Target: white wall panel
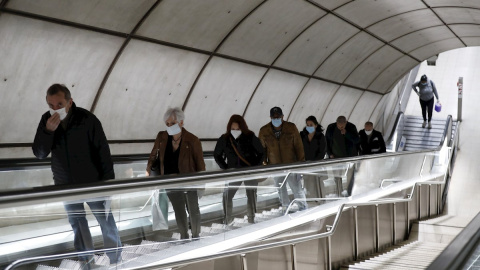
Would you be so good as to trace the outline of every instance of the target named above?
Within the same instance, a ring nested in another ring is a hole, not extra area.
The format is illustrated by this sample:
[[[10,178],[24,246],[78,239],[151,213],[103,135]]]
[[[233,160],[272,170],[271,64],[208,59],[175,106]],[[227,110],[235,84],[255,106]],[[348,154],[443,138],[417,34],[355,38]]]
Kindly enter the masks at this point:
[[[480,25],[462,24],[458,24],[454,25],[451,25],[450,27],[458,36],[463,37],[480,36]]]
[[[461,1],[455,0],[425,0],[425,1],[429,6],[434,7],[439,7],[444,6],[448,7],[455,6],[467,7],[480,8],[480,2],[477,0],[459,0]]]
[[[126,48],[118,61],[105,86],[95,112],[100,119],[109,119],[103,125],[108,139],[112,140],[127,139],[154,139],[158,131],[166,128],[162,117],[168,107],[182,106],[193,83],[208,57],[205,55],[141,41],[132,40]]]
[[[329,104],[327,109],[321,121],[325,126],[336,121],[337,117],[342,115],[348,118],[352,111],[355,105],[363,93],[365,91],[361,91],[354,89],[348,87],[342,86],[336,93],[333,98]]]
[[[456,8],[434,8],[433,10],[437,13],[444,22],[448,24],[454,24],[469,23],[480,24],[480,9]]]
[[[261,3],[261,0],[247,1],[240,1],[230,0],[226,1],[208,0],[195,1],[189,0],[163,0],[142,25],[137,34],[155,39],[205,50],[213,51],[236,24],[248,14],[252,10]]]
[[[32,142],[42,114],[49,109],[45,101],[46,90],[54,83],[63,83],[71,90],[73,99],[78,106],[89,109],[97,92],[102,80],[122,43],[123,39],[92,32],[2,13],[0,17],[0,87],[2,115],[0,119],[0,143],[17,142]]]
[[[380,49],[373,54],[358,66],[350,75],[345,82],[348,84],[354,85],[362,88],[366,88],[380,73],[393,62],[402,57],[403,55],[397,50],[390,46],[386,45]]]
[[[431,10],[427,9],[422,10],[414,11],[398,15],[379,22],[368,28],[372,33],[387,41],[390,41],[403,35],[425,28],[435,26],[444,25],[435,15]]]
[[[271,120],[269,113],[272,107],[277,106],[281,108],[286,120],[298,95],[308,79],[307,78],[276,70],[271,69],[262,81],[254,95],[245,113],[245,118],[251,130],[258,134],[260,128]]]
[[[354,0],[312,0],[315,2],[328,9],[332,10],[337,8],[340,6],[353,1]]]
[[[370,117],[373,111],[377,105],[380,101],[383,95],[373,93],[369,92],[365,92],[358,101],[349,118],[349,121],[355,124],[358,130],[363,129],[366,121],[371,121]]]
[[[314,115],[317,119],[320,122],[323,117],[325,110],[326,112],[327,107],[336,91],[340,86],[336,84],[331,83],[314,79],[311,79],[307,84],[305,88],[300,95],[289,116],[288,121],[295,123],[300,130],[305,126],[305,120],[309,115]],[[320,123],[326,128],[327,123]]]
[[[388,97],[391,93],[388,94],[384,95],[383,95],[381,99],[375,108],[370,118],[370,120],[374,125],[374,129],[379,130],[377,131],[383,132],[381,133],[385,136],[388,134],[385,134],[385,127],[383,123],[383,119],[382,116],[385,108],[385,104]],[[386,136],[385,139],[386,140],[387,140]]]
[[[401,37],[390,43],[407,53],[413,50],[426,45],[430,43],[446,39],[456,37],[446,26],[439,26],[435,27],[432,27],[420,30]]]
[[[451,39],[449,39],[436,42],[430,44],[417,49],[411,52],[410,54],[418,59],[423,60],[425,60],[432,56],[433,56],[439,53],[447,51],[452,49],[464,47],[464,46],[460,41],[459,39],[455,38]]]
[[[368,88],[372,90],[376,91],[380,93],[387,93],[395,82],[399,80],[405,73],[409,71],[420,63],[408,56],[404,56],[399,59],[384,70],[372,83]]]
[[[363,0],[361,1],[354,1],[337,9],[336,12],[338,13],[347,19],[363,27],[366,27],[381,20],[409,11],[418,9],[427,8],[421,1],[415,0],[404,0],[400,1],[396,0],[383,0],[379,1],[375,0]]]
[[[383,45],[383,43],[365,32],[361,32],[348,41],[330,56],[322,65],[315,74],[316,76],[339,82],[343,82],[346,78],[356,67],[360,63],[372,53]]]
[[[273,65],[307,74],[313,74],[320,64],[336,49],[352,36],[360,31],[355,27],[332,15],[327,15],[313,25],[303,33],[285,50]],[[335,24],[335,28],[331,26]]]
[[[185,110],[186,118],[185,127],[196,135],[201,138],[218,138],[221,134],[225,132],[228,121],[232,114],[238,114],[242,115],[247,104],[255,88],[266,71],[265,68],[250,65],[221,58],[215,57],[210,62],[204,71],[199,80],[191,95]]]
[[[297,0],[276,0],[274,1],[269,1],[264,4],[247,18],[232,34],[219,49],[219,53],[265,64],[271,64],[286,46],[303,30],[317,19],[324,15],[325,12],[313,6],[305,1]]]
[[[9,8],[54,18],[73,22],[97,27],[122,32],[130,33],[144,15],[156,1],[154,0],[137,0],[133,1],[127,0],[84,0],[80,1],[76,0],[16,0],[7,2],[7,8]]]

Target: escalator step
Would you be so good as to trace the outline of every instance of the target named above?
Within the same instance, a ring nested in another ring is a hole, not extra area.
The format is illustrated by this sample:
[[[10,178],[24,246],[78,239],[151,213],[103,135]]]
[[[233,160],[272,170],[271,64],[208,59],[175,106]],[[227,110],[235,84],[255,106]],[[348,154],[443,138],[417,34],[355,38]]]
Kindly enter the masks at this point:
[[[68,270],[70,269],[63,268],[53,267],[51,266],[39,265],[34,269],[39,270]]]

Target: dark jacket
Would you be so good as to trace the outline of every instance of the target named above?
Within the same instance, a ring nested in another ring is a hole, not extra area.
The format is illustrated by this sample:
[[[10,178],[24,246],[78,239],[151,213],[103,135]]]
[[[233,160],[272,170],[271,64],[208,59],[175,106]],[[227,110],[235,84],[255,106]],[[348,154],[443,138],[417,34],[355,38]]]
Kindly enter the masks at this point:
[[[320,160],[324,159],[326,151],[326,140],[320,125],[318,125],[314,135],[311,142],[308,138],[309,132],[304,128],[300,133],[302,140],[304,148],[305,156],[305,160],[310,161],[316,160]]]
[[[282,125],[282,132],[279,139],[276,138],[272,128],[273,126],[270,122],[261,128],[258,136],[265,150],[266,156],[264,160],[267,164],[280,164],[291,163],[299,161],[305,161],[305,156],[300,135],[296,126],[290,122],[284,121]]]
[[[179,173],[190,173],[194,172],[205,171],[205,163],[203,157],[203,153],[202,146],[200,140],[196,136],[189,132],[184,128],[182,128],[182,139],[180,147],[179,157],[178,164]],[[165,152],[168,140],[168,134],[166,131],[162,131],[157,134],[155,142],[148,160],[147,166],[146,170],[150,173],[151,167],[156,158],[157,150],[158,148],[160,163],[160,171],[162,176],[164,173],[164,160]]]
[[[61,123],[53,133],[46,130],[46,122],[51,116],[49,111],[43,114],[39,123],[32,148],[34,154],[37,158],[44,159],[51,153],[51,167],[55,184],[72,184],[93,182],[115,178],[114,170],[109,147],[101,124],[95,115],[84,109],[79,107],[72,103],[71,114],[65,121],[68,121],[65,131]]]
[[[345,140],[345,144],[347,155],[346,157],[357,156],[358,152],[357,145],[360,141],[358,134],[357,129],[355,125],[349,122],[348,121],[345,128],[347,133],[344,136]],[[337,123],[333,123],[328,125],[325,136],[327,141],[327,152],[329,156],[333,155],[332,148],[334,136],[334,132],[337,127]],[[342,157],[334,156],[334,158],[340,158]]]
[[[221,169],[245,167],[249,166],[239,158],[232,146],[232,141],[237,150],[245,160],[249,162],[251,166],[261,165],[264,158],[264,150],[260,141],[252,131],[250,134],[246,134],[242,133],[236,140],[231,134],[223,134],[217,141],[214,152],[214,159]],[[226,158],[227,162],[224,162]]]
[[[360,138],[360,151],[362,155],[384,153],[386,152],[386,146],[382,135],[379,131],[373,130],[369,141],[364,129],[363,129],[359,132]]]

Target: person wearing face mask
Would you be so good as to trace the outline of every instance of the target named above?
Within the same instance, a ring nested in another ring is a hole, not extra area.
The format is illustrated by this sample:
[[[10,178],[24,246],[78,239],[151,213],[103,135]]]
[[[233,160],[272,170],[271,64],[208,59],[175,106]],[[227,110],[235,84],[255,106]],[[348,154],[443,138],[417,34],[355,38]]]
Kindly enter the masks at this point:
[[[366,122],[364,128],[359,132],[360,138],[360,151],[362,155],[385,153],[386,151],[386,146],[382,134],[378,131],[373,129],[373,122]]]
[[[243,117],[239,115],[232,115],[227,125],[226,132],[217,141],[214,152],[214,159],[221,169],[241,168],[251,166],[261,165],[264,157],[264,151],[261,143],[257,136],[249,129]],[[258,180],[250,180],[248,181],[230,182],[224,191],[223,198],[223,207],[225,218],[225,225],[233,221],[233,198],[242,182],[244,183],[246,189],[247,201],[247,215],[249,223],[254,223],[254,219],[256,211],[257,192]]]
[[[326,152],[326,140],[324,135],[322,126],[319,124],[315,116],[309,116],[306,120],[306,127],[300,133],[302,140],[304,148],[305,155],[305,159],[308,161],[320,160],[324,159]]]
[[[357,145],[360,141],[356,126],[354,124],[347,121],[345,116],[339,116],[335,123],[328,124],[327,130],[325,135],[327,142],[327,153],[330,158],[339,158],[357,156],[358,152]]]
[[[179,174],[205,171],[205,163],[203,157],[203,152],[201,142],[196,136],[189,132],[184,127],[184,113],[179,107],[174,108],[169,108],[164,115],[164,120],[167,127],[167,131],[160,131],[157,136],[147,163],[146,174],[150,175],[153,164],[157,159],[157,152],[161,175]],[[180,233],[181,239],[189,239],[188,228],[188,220],[186,208],[187,205],[190,216],[192,238],[200,238],[201,219],[198,201],[198,194],[197,190],[177,191],[171,190],[167,190],[167,194],[172,204],[175,214],[178,229]]]
[[[95,115],[84,109],[76,106],[67,87],[60,84],[54,84],[47,89],[46,100],[50,110],[42,115],[34,140],[32,148],[34,155],[41,160],[51,154],[51,167],[55,185],[72,184],[82,184],[96,182],[115,178],[113,163],[108,143],[101,124]],[[84,202],[65,202],[64,207],[67,213],[68,220],[72,227],[74,234],[74,246],[77,251],[89,251],[94,250],[93,242],[85,212]],[[116,224],[110,208],[110,200],[101,199],[97,201],[91,200],[85,201],[89,206],[101,229],[103,237],[104,248],[118,248],[122,246]],[[121,249],[106,252],[111,264],[115,264],[121,260]],[[93,254],[79,256],[80,260],[84,263],[86,268],[93,264]]]
[[[261,128],[259,134],[259,138],[265,151],[264,165],[285,164],[297,162],[301,161],[305,161],[305,155],[300,134],[295,124],[287,121],[283,121],[283,113],[280,107],[273,107],[270,111],[271,122],[268,123]],[[292,173],[288,176],[285,183],[285,177],[274,177],[275,184],[278,188],[279,198],[284,211],[290,204],[290,200],[287,191],[286,182],[292,190],[295,199],[299,199],[295,202],[299,210],[303,210],[307,208],[304,191],[301,184],[301,175]]]
[[[419,101],[421,106],[422,112],[422,116],[424,121],[421,128],[425,128],[427,124],[427,118],[426,113],[428,107],[428,128],[431,129],[432,127],[431,122],[434,104],[434,95],[436,98],[438,103],[440,103],[437,90],[433,81],[429,80],[426,75],[422,75],[420,80],[412,84],[412,88],[419,97]],[[420,90],[417,90],[417,86],[418,88]]]

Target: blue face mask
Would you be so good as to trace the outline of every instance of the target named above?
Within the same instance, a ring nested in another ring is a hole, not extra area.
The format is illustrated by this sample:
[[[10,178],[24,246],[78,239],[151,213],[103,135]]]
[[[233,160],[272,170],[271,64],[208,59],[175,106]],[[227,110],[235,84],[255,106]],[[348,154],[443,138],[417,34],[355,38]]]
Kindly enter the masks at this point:
[[[280,118],[273,118],[272,121],[273,126],[278,127],[280,127],[282,124],[282,119]]]
[[[306,126],[306,130],[310,133],[311,133],[315,131],[315,127],[311,126]]]

